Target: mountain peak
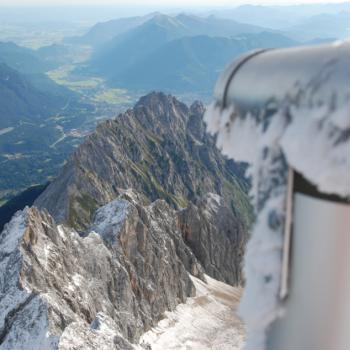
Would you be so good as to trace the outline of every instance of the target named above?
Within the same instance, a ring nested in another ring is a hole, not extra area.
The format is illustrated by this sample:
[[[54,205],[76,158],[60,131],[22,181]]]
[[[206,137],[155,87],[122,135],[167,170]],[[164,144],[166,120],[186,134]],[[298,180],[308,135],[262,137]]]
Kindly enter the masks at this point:
[[[141,98],[135,107],[119,115],[116,119],[105,122],[78,148],[59,176],[36,201],[36,206],[46,208],[60,222],[66,222],[82,232],[89,226],[97,208],[111,201],[128,188],[133,188],[149,200],[164,199],[173,207],[178,208],[184,207],[191,201],[195,202],[203,193],[212,192],[223,196],[226,203],[230,204],[238,192],[244,201],[248,201],[241,188],[237,185],[236,166],[223,158],[218,149],[215,148],[213,139],[205,133],[203,118],[204,107],[198,102],[189,107],[172,96],[157,92],[153,92]]]
[[[136,113],[133,115],[145,128],[154,130],[157,133],[170,133],[182,131],[183,132],[189,131],[194,136],[200,139],[204,137],[205,133],[205,127],[202,118],[205,111],[205,105],[200,101],[194,101],[189,107],[185,104],[181,102],[174,96],[160,92],[154,91],[145,96],[141,97],[135,107]]]
[[[175,19],[176,18],[160,13],[156,13],[151,19],[151,21],[155,21],[155,22],[164,24],[165,23],[173,23]]]
[[[189,19],[194,20],[200,20],[202,19],[203,21],[203,18],[197,16],[190,13],[182,12],[180,13],[176,16],[177,19],[182,20],[187,20]]]
[[[135,107],[137,108],[142,107],[146,107],[153,108],[160,105],[163,106],[169,106],[175,103],[179,103],[180,102],[176,100],[176,98],[171,95],[160,92],[154,91],[140,98]]]
[[[172,35],[178,36],[181,34],[182,35],[186,34],[183,32],[185,28],[184,24],[176,17],[169,16],[161,13],[158,13],[146,22],[144,24],[145,27],[152,27],[161,28],[165,30],[175,31]],[[174,33],[177,31],[180,31],[180,33]]]
[[[165,94],[161,92],[150,92],[152,93],[140,98],[134,109],[136,110],[144,112],[136,113],[136,116],[143,125],[145,125],[144,121],[147,120],[147,125],[150,121],[152,128],[162,125],[163,127],[176,129],[180,128],[184,129],[188,116],[189,108],[184,104],[179,101],[173,96]]]
[[[205,106],[204,105],[201,101],[197,100],[195,101],[194,101],[190,107],[190,109],[191,113],[198,114],[203,114],[205,110]]]

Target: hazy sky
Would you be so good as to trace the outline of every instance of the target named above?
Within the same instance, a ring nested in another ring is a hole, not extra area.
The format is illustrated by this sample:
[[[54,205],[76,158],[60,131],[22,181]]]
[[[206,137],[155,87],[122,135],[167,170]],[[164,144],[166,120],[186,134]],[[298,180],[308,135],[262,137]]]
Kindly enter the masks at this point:
[[[240,0],[0,0],[0,5],[6,6],[15,5],[27,6],[36,5],[88,5],[117,5],[126,6],[135,5],[150,6],[148,5],[172,6],[178,7],[179,6],[217,6],[232,5],[230,6],[239,5],[244,3],[257,4],[270,4],[281,5],[285,4],[308,3],[339,3],[342,1],[336,0],[299,0],[301,1],[280,0],[276,1],[272,0],[246,0],[248,1]]]

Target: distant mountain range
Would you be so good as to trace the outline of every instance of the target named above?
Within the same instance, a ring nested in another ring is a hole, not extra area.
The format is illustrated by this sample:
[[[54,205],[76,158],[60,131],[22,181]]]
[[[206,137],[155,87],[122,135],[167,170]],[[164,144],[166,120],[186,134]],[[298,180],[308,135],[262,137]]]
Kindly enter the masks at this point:
[[[20,75],[22,80],[25,80],[36,89],[46,94],[55,96],[58,98],[64,99],[68,97],[72,98],[74,95],[71,91],[53,82],[45,73],[50,70],[56,68],[60,63],[60,58],[66,54],[68,49],[61,45],[53,45],[42,48],[38,50],[33,50],[19,46],[11,42],[0,42],[0,64],[2,64],[2,70],[4,70],[4,64],[16,71],[18,76]]]
[[[264,6],[246,5],[238,7],[234,9],[217,10],[210,12],[221,18],[237,20],[252,25],[262,26],[268,28],[281,31],[296,40],[304,42],[316,42],[319,40],[334,38],[341,38],[349,36],[350,3],[343,3],[335,4],[326,4],[283,6]]]
[[[229,62],[242,53],[259,48],[278,48],[323,43],[347,36],[349,31],[350,13],[344,11],[348,7],[336,7],[344,10],[339,14],[335,9],[326,15],[321,12],[325,7],[306,6],[304,15],[300,6],[275,7],[253,6],[249,5],[239,7],[226,13],[218,11],[213,15],[203,17],[187,14],[180,14],[173,16],[156,13],[141,17],[124,18],[95,25],[82,38],[75,38],[77,43],[92,45],[95,50],[83,73],[103,76],[111,87],[124,88],[141,93],[145,93],[154,88],[173,93],[198,93],[202,98],[210,94],[220,73]]]
[[[40,82],[40,77],[35,80],[34,84],[23,74],[11,68],[4,63],[0,63],[0,129],[13,126],[19,122],[30,122],[32,123],[48,116],[61,108],[66,101],[62,100],[62,95],[53,95],[43,89],[41,91],[36,87],[41,84]],[[42,83],[47,87],[47,80],[44,78]],[[52,83],[54,87],[56,86]]]
[[[98,23],[91,28],[84,36],[78,37],[66,38],[65,41],[69,43],[75,43],[87,45],[97,46],[101,46],[106,42],[121,34],[126,32],[142,24],[151,18],[152,18],[153,14],[135,17],[120,18],[106,22]]]
[[[272,29],[279,30],[288,26],[296,24],[301,17],[294,13],[292,9],[288,9],[284,6],[275,6],[277,7],[270,6],[248,5],[244,5],[235,8],[211,11],[210,13],[221,18],[236,20],[244,23],[252,25],[261,26]]]
[[[244,52],[251,50],[257,47],[266,48],[295,46],[295,42],[281,35],[266,32],[264,33],[243,35],[235,38],[225,38],[204,36],[186,37],[171,41],[165,44],[126,68],[123,72],[111,72],[111,76],[110,81],[113,85],[125,87],[129,89],[144,90],[161,89],[167,91],[186,92],[197,91],[210,94],[220,72],[227,63],[231,60]]]
[[[48,56],[56,47],[47,47],[37,51],[22,47],[10,42],[6,43],[0,43],[0,129],[6,127],[13,126],[20,121],[25,122],[34,122],[55,113],[67,103],[67,100],[72,100],[77,96],[73,92],[51,80],[45,73],[55,65],[49,62]]]
[[[337,38],[335,39],[350,37],[350,11],[348,12],[343,12],[335,14],[321,14],[310,17],[305,19],[301,21],[297,24],[287,29],[291,36],[298,40],[303,40],[301,41],[309,40],[329,38]]]
[[[215,81],[225,65],[239,54],[259,47],[263,48],[286,47],[294,46],[298,43],[277,32],[265,30],[261,27],[245,24],[232,20],[222,19],[212,16],[203,18],[191,15],[181,14],[174,17],[158,14],[130,30],[116,36],[96,49],[90,61],[88,70],[96,74],[102,74],[111,86],[124,87],[132,90],[141,91],[160,89],[171,92],[211,92]],[[86,40],[89,33],[94,33],[94,41],[97,37],[97,31],[101,33],[102,41],[106,38],[103,25],[99,23],[98,27],[94,27],[82,40]],[[106,30],[111,28],[111,22],[106,22]],[[137,21],[133,17],[130,21],[134,26]]]
[[[243,33],[257,33],[263,31],[263,29],[229,20],[218,19],[214,17],[210,17],[205,19],[198,17],[186,15],[181,15],[174,17],[158,14],[135,28],[116,36],[95,52],[91,64],[96,71],[104,73],[109,77],[118,73],[122,72],[131,65],[141,60],[148,54],[159,48],[170,41],[184,37],[189,37],[199,35],[229,37]]]
[[[219,36],[228,36],[243,33],[259,32],[264,29],[256,26],[244,24],[236,21],[217,18],[213,16],[206,18],[185,14],[180,14],[174,17],[169,16],[159,13],[152,13],[145,16],[124,18],[117,19],[102,23],[99,23],[92,27],[86,34],[81,37],[69,38],[65,39],[69,42],[73,42],[81,44],[86,44],[94,46],[100,46],[119,35],[146,24],[146,27],[155,24],[166,27],[171,27],[176,31],[178,35],[199,35],[203,34]]]
[[[30,74],[34,74],[43,73],[50,69],[50,65],[45,62],[39,56],[36,51],[26,48],[17,45],[11,42],[0,42],[0,62],[5,63],[15,69],[23,73]]]
[[[16,70],[27,75],[36,75],[45,73],[60,66],[68,63],[74,47],[66,45],[62,43],[45,46],[35,50],[20,46],[12,42],[0,42],[0,63],[4,63]],[[81,51],[81,48],[76,49]]]

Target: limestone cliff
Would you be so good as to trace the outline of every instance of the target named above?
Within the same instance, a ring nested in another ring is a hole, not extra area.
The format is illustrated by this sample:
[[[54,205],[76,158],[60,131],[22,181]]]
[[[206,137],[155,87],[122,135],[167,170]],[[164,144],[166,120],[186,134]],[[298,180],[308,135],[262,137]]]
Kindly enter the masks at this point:
[[[131,349],[129,342],[136,342],[142,333],[155,325],[165,311],[174,309],[177,304],[185,302],[187,297],[194,295],[194,287],[188,273],[203,278],[201,266],[191,251],[183,241],[177,225],[175,212],[164,201],[159,200],[145,207],[138,204],[133,193],[129,191],[97,211],[94,222],[85,237],[81,237],[75,230],[63,225],[57,226],[53,218],[45,211],[40,211],[34,208],[18,212],[2,233],[0,237],[0,349],[6,350],[55,349],[74,349],[74,341],[86,338],[83,349],[96,338],[105,349]]]
[[[206,134],[203,120],[204,106],[196,101],[190,108],[171,96],[160,93],[152,93],[140,99],[135,107],[118,116],[115,120],[108,121],[100,125],[75,152],[58,177],[38,199],[34,205],[47,209],[57,222],[61,223],[65,222],[79,231],[84,231],[90,224],[96,209],[117,197],[123,189],[133,188],[151,202],[157,199],[165,199],[173,208],[185,208],[189,202],[195,202],[205,194],[211,192],[222,196],[225,202],[235,214],[237,220],[248,222],[251,214],[249,202],[245,190],[247,185],[241,176],[241,166],[224,158],[214,144],[214,138]]]
[[[242,167],[224,158],[214,144],[214,139],[206,134],[202,118],[204,107],[199,101],[188,107],[169,95],[153,93],[142,98],[134,108],[99,126],[76,151],[56,179],[37,200],[34,207],[17,213],[0,235],[0,350],[94,350],[124,350],[139,349],[137,343],[143,333],[154,327],[164,314],[195,295],[196,289],[193,280],[206,282],[205,274],[234,286],[240,286],[243,281],[241,266],[244,247],[247,237],[247,224],[251,215],[246,192],[247,183],[241,175]]]

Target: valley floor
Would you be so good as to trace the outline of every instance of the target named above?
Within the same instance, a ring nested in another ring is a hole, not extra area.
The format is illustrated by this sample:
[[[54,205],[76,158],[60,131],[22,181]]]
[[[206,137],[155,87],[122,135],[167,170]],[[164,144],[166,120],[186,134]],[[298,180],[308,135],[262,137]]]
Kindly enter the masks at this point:
[[[206,276],[207,284],[198,279],[192,277],[197,293],[196,297],[189,298],[185,304],[181,304],[172,312],[167,312],[164,319],[159,322],[157,326],[143,335],[140,341],[150,345],[152,350],[210,350],[239,350],[244,346],[245,330],[242,322],[237,315],[237,310],[242,290],[239,288],[235,288]]]

